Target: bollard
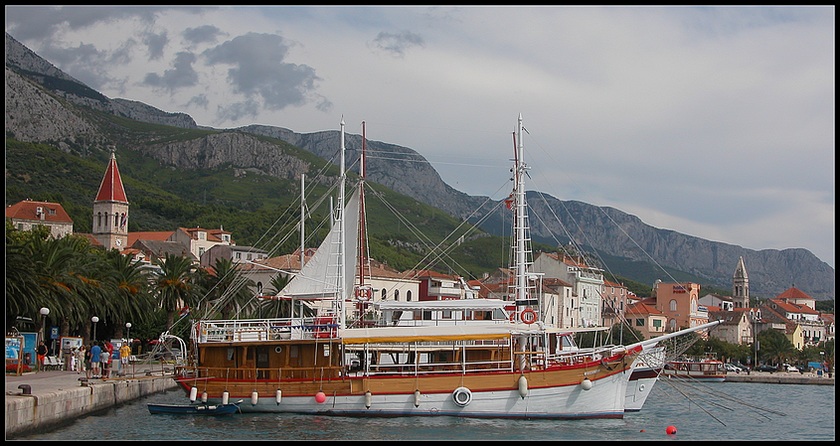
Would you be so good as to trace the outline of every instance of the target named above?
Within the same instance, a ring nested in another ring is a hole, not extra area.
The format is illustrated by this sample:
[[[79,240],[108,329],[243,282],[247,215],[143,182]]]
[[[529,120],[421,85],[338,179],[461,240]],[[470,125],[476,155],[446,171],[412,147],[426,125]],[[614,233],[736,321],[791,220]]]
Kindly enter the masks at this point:
[[[23,392],[20,394],[25,395],[31,395],[31,386],[27,384],[22,384],[17,387]]]

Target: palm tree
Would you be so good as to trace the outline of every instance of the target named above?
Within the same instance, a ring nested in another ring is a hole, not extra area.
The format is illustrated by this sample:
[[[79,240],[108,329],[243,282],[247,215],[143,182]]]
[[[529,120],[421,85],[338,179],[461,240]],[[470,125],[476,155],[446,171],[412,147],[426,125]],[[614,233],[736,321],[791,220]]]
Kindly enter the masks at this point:
[[[116,250],[111,250],[106,253],[106,261],[111,270],[111,275],[116,291],[114,300],[118,303],[121,309],[118,316],[116,330],[116,337],[123,337],[122,329],[127,321],[136,323],[146,321],[155,310],[155,304],[150,289],[148,270],[143,266],[143,262],[121,254]]]
[[[256,313],[258,305],[254,295],[255,282],[243,275],[238,264],[234,264],[231,259],[223,258],[217,258],[212,271],[206,277],[205,287],[209,290],[207,294],[208,301],[212,303],[214,308],[219,308],[222,319],[230,319],[235,314],[243,314],[247,317]]]
[[[167,330],[171,330],[175,320],[175,315],[182,307],[192,305],[193,290],[195,286],[196,271],[192,261],[187,257],[168,254],[163,258],[155,259],[154,264],[160,268],[153,282],[153,288],[158,298],[158,303],[167,313]]]

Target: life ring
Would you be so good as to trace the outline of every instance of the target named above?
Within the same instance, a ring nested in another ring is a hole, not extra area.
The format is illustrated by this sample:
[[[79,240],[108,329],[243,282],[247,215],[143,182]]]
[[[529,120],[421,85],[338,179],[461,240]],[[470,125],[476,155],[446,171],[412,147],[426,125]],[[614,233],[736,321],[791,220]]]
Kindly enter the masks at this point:
[[[458,387],[453,391],[452,396],[453,400],[455,404],[461,407],[467,406],[471,402],[472,396],[470,389],[463,387]]]
[[[355,294],[356,294],[355,298],[359,301],[365,302],[370,300],[372,296],[372,289],[370,288],[357,288]]]
[[[531,308],[527,308],[521,312],[520,317],[521,321],[526,324],[533,324],[537,319],[537,315],[535,311]]]
[[[510,313],[509,320],[511,322],[515,322],[516,317],[516,313],[517,312],[513,311]]]

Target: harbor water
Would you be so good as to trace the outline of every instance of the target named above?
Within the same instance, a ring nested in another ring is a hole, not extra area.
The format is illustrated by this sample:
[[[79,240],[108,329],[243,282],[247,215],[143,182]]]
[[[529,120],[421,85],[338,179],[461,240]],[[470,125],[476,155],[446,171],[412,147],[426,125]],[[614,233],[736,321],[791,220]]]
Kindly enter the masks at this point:
[[[147,403],[184,403],[188,400],[182,391],[174,390],[145,397],[117,407],[84,417],[49,431],[18,437],[11,440],[238,440],[265,441],[288,440],[324,441],[366,440],[371,441],[441,441],[558,440],[562,441],[661,440],[831,441],[835,440],[835,394],[833,386],[725,382],[719,383],[685,382],[662,378],[655,386],[641,412],[627,413],[623,419],[561,420],[468,419],[449,417],[361,418],[282,414],[239,414],[219,416],[185,415],[150,415]],[[670,425],[676,428],[676,434],[666,433]]]

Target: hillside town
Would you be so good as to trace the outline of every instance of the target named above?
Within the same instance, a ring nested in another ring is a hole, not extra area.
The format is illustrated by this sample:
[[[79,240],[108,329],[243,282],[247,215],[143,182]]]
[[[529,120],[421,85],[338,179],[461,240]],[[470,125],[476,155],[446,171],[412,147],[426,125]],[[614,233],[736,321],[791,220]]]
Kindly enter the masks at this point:
[[[798,350],[834,339],[835,330],[834,314],[816,311],[815,299],[793,286],[755,308],[751,307],[748,269],[742,256],[734,267],[731,295],[703,294],[699,283],[655,281],[650,297],[638,297],[625,286],[606,279],[601,269],[589,265],[580,258],[558,253],[538,252],[533,261],[533,295],[537,297],[545,323],[564,328],[611,326],[625,319],[647,339],[684,328],[698,326],[713,320],[725,321],[710,335],[733,344],[752,344],[759,333],[765,330],[776,330],[784,335]],[[25,200],[6,207],[6,218],[16,229],[26,231],[38,226],[46,226],[55,239],[71,234],[87,237],[92,245],[119,252],[153,268],[154,261],[173,255],[187,257],[197,266],[210,269],[218,258],[230,259],[255,284],[254,297],[271,299],[265,292],[277,275],[292,276],[314,255],[314,248],[300,249],[292,253],[270,257],[268,251],[254,247],[237,245],[231,233],[223,228],[179,227],[170,231],[132,232],[128,230],[129,204],[113,150],[93,203],[91,234],[74,233],[72,220],[60,203]],[[369,258],[364,268],[367,301],[357,304],[360,315],[365,314],[374,302],[389,301],[407,302],[414,301],[481,298],[509,300],[512,271],[503,267],[477,281],[429,270],[399,271]]]

